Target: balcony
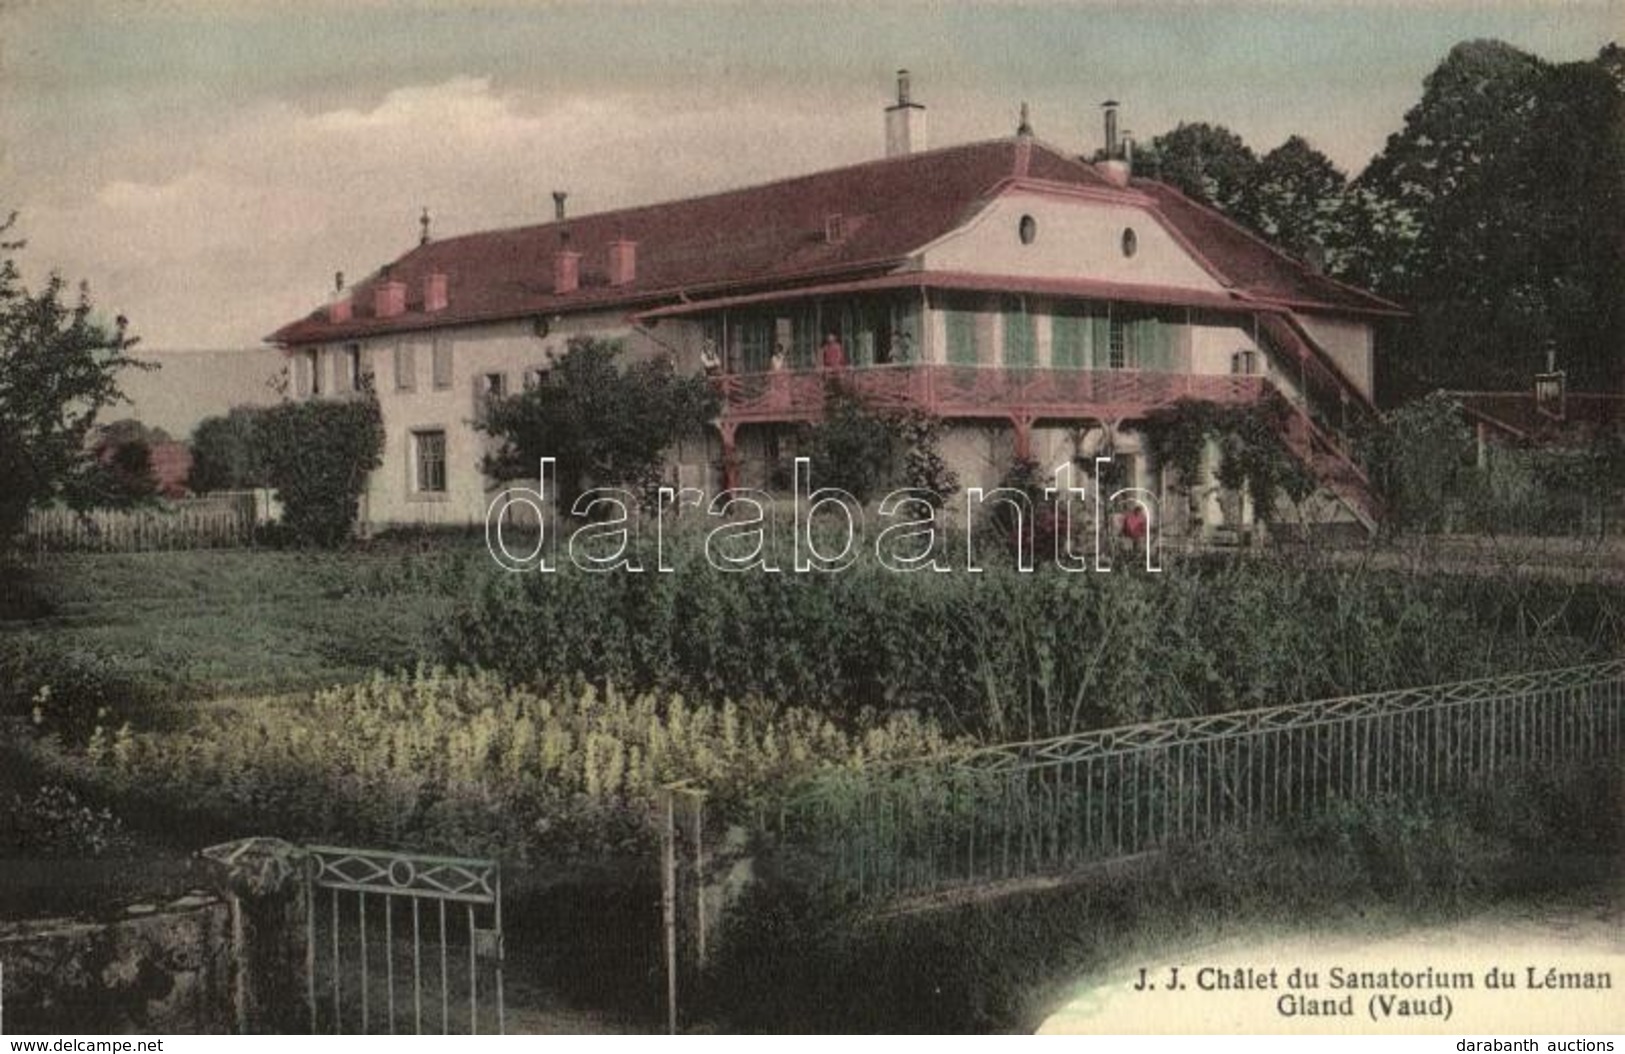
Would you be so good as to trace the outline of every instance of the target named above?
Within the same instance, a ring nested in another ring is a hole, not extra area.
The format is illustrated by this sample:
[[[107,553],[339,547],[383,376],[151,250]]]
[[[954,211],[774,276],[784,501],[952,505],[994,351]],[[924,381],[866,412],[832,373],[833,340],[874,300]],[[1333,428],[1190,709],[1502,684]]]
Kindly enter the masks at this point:
[[[723,419],[733,424],[806,421],[821,417],[827,383],[833,380],[845,385],[876,408],[925,410],[945,418],[1065,418],[1120,419],[1136,417],[1185,397],[1230,404],[1256,401],[1264,395],[1268,381],[1253,375],[1211,375],[1131,370],[1081,370],[908,364],[827,370],[794,370],[717,376],[713,381],[724,399]]]

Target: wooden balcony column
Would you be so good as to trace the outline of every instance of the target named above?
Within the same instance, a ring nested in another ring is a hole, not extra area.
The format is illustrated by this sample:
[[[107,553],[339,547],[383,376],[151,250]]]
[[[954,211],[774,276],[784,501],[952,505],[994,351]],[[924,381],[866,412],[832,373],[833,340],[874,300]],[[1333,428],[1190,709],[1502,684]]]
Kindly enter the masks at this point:
[[[737,490],[739,466],[736,445],[736,434],[739,422],[722,419],[716,422],[721,441],[721,463],[724,491]]]
[[[1014,455],[1016,459],[1024,461],[1032,459],[1032,428],[1035,420],[1034,415],[1027,413],[1013,413],[1009,416],[1014,432]]]

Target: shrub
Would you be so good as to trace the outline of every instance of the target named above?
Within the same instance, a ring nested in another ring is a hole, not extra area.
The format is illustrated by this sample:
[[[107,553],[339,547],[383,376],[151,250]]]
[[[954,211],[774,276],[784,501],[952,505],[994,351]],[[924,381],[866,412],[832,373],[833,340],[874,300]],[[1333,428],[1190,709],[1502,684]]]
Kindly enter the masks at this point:
[[[8,830],[0,826],[0,854],[28,857],[98,857],[128,846],[128,839],[121,823],[108,807],[96,808],[83,802],[73,790],[55,783],[38,786],[31,794],[14,794],[8,805]]]
[[[1105,725],[1284,703],[1613,657],[1625,636],[1625,604],[1617,588],[1487,574],[1456,576],[1282,560],[1227,558],[1177,563],[1159,575],[1124,567],[1109,573],[1018,572],[989,558],[983,573],[897,574],[864,559],[840,574],[718,574],[695,550],[667,544],[672,573],[590,574],[564,564],[556,573],[483,577],[445,625],[445,658],[502,671],[517,681],[546,680],[565,670],[596,682],[677,691],[698,698],[764,698],[807,706],[846,719],[866,709],[919,709],[957,731],[1011,739],[1055,735]]]
[[[843,489],[865,503],[892,488],[905,487],[934,496],[939,505],[957,486],[957,478],[937,450],[943,422],[922,410],[902,412],[874,408],[837,376],[827,380],[823,419],[802,428],[798,450],[809,459],[816,486]]]
[[[235,407],[225,415],[206,418],[197,425],[191,437],[192,463],[188,484],[193,491],[204,494],[211,491],[252,489],[268,485],[268,474],[258,433],[259,421],[265,411],[254,407]]]
[[[286,401],[259,414],[255,430],[264,459],[267,482],[276,489],[283,506],[283,526],[296,544],[334,546],[349,536],[356,519],[361,494],[369,473],[380,465],[384,437],[380,407],[372,390],[365,386],[356,397],[347,399]]]
[[[95,647],[63,642],[45,634],[15,633],[0,639],[0,716],[23,717],[40,732],[60,737],[70,743],[81,743],[114,712],[125,713],[144,704],[151,694],[141,674],[148,672]]]

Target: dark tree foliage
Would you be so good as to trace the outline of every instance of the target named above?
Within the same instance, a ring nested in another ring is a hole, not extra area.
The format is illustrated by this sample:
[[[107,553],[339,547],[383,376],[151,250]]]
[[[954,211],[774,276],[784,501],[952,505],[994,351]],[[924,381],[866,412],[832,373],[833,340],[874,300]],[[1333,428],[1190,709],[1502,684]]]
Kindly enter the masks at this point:
[[[153,470],[151,444],[143,438],[131,438],[116,442],[99,442],[95,448],[96,463],[86,482],[89,490],[96,495],[95,505],[103,507],[120,507],[148,502],[157,497],[159,486]]]
[[[91,439],[100,411],[122,399],[117,376],[124,368],[147,368],[128,354],[137,341],[127,336],[122,323],[111,328],[96,320],[87,289],[82,285],[74,301],[66,302],[66,282],[54,273],[38,293],[25,289],[13,255],[24,247],[22,242],[5,238],[15,223],[14,214],[0,224],[0,392],[0,548],[16,536],[29,509],[59,501],[81,509],[118,497],[109,495]]]
[[[1239,217],[1278,248],[1300,258],[1315,259],[1320,267],[1331,264],[1326,252],[1343,241],[1339,232],[1344,220],[1346,177],[1332,162],[1301,137],[1295,135],[1260,159],[1240,202]]]
[[[94,463],[82,488],[86,504],[102,507],[124,507],[152,502],[159,495],[159,484],[153,469],[152,456],[153,448],[172,441],[163,429],[150,427],[135,419],[125,418],[94,428],[91,439]]]
[[[827,384],[823,419],[802,429],[798,451],[809,460],[812,485],[816,488],[831,487],[843,490],[866,502],[898,482],[897,464],[902,451],[896,429],[885,416],[870,409],[860,397],[837,379],[831,379]]]
[[[493,402],[481,427],[501,442],[498,450],[483,461],[485,475],[500,481],[536,477],[542,457],[555,457],[561,506],[567,508],[590,486],[625,486],[647,494],[661,479],[664,452],[683,436],[700,432],[719,410],[718,396],[704,376],[678,377],[669,357],[621,364],[619,343],[578,337],[533,388]]]
[[[121,418],[104,425],[97,426],[95,431],[97,446],[103,448],[115,447],[129,442],[138,441],[145,443],[149,448],[174,442],[168,431],[161,428],[148,425],[135,418]]]
[[[942,419],[922,411],[897,411],[873,407],[837,377],[827,381],[823,419],[802,428],[798,451],[809,459],[812,487],[833,487],[847,491],[862,501],[869,501],[888,489],[905,488],[921,493],[940,506],[958,485],[957,476],[940,455],[938,444],[942,428]]]
[[[1135,167],[1173,186],[1191,198],[1234,216],[1241,216],[1243,200],[1255,179],[1259,159],[1238,135],[1224,127],[1197,122],[1180,124],[1172,131],[1155,137],[1142,147]]]
[[[1458,44],[1425,81],[1422,97],[1368,168],[1352,183],[1305,141],[1295,136],[1259,160],[1234,132],[1208,124],[1184,124],[1147,144],[1141,169],[1231,216],[1286,251],[1323,265],[1327,273],[1378,292],[1415,312],[1385,335],[1378,375],[1384,401],[1414,397],[1436,388],[1524,389],[1552,353],[1576,390],[1618,391],[1625,387],[1625,61],[1625,49],[1611,43],[1592,61],[1553,65],[1502,42],[1479,40]]]
[[[336,546],[349,537],[356,522],[360,497],[370,472],[380,466],[384,439],[381,410],[369,382],[353,398],[292,400],[258,411],[253,433],[264,464],[267,482],[275,489],[283,507],[282,524],[290,540],[299,545]]]
[[[194,492],[203,493],[220,490],[241,490],[269,486],[267,470],[256,435],[257,425],[263,411],[253,407],[235,407],[225,415],[206,418],[195,427],[190,442],[193,460],[187,484]]]
[[[1358,183],[1388,205],[1400,222],[1377,232],[1377,254],[1366,277],[1381,292],[1412,306],[1416,315],[1403,329],[1391,376],[1398,395],[1413,395],[1435,387],[1524,388],[1552,351],[1576,389],[1618,390],[1623,379],[1620,331],[1625,317],[1625,99],[1621,92],[1616,47],[1592,62],[1552,65],[1498,41],[1473,41],[1456,46],[1426,81],[1422,99]]]

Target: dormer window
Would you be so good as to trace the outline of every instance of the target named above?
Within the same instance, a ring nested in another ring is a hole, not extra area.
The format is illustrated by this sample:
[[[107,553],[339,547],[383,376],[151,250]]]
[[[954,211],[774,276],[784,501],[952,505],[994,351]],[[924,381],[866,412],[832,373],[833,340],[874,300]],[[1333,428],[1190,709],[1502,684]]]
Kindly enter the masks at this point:
[[[846,233],[846,228],[843,213],[830,213],[825,220],[825,240],[827,244],[838,244],[844,240]]]

